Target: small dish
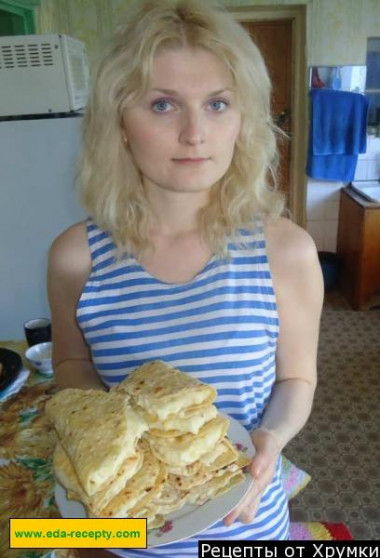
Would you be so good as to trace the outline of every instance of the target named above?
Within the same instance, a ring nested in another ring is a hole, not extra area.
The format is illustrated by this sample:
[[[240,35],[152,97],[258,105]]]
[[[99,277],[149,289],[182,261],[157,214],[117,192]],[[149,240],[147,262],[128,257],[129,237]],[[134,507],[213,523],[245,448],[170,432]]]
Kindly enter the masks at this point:
[[[26,352],[25,355],[29,362],[42,374],[49,376],[53,375],[52,356],[52,342],[46,342],[31,346]]]

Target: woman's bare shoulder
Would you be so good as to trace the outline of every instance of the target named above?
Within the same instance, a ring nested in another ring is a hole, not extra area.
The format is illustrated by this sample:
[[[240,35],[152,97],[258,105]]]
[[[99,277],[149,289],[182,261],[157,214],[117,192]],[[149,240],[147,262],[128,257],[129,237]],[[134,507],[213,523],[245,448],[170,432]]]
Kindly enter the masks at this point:
[[[64,270],[69,273],[77,273],[82,274],[90,271],[91,267],[91,256],[88,243],[86,226],[86,222],[82,221],[71,226],[61,233],[54,241],[51,246],[49,254],[49,266],[57,270]]]
[[[304,308],[313,307],[317,315],[320,310],[323,299],[323,280],[317,250],[313,240],[307,231],[287,219],[280,218],[277,220],[266,223],[265,228],[268,258],[279,308],[293,312],[295,305],[303,305]]]
[[[278,219],[267,220],[265,224],[265,234],[268,254],[274,265],[279,266],[299,265],[315,263],[317,259],[317,250],[314,241],[308,232],[288,219],[280,216]]]
[[[318,306],[323,296],[323,286],[321,270],[316,245],[308,232],[285,217],[269,221],[265,225],[265,231],[268,257],[275,289],[279,301],[287,298],[290,302],[293,294],[300,299],[303,295],[307,298],[314,297]]]

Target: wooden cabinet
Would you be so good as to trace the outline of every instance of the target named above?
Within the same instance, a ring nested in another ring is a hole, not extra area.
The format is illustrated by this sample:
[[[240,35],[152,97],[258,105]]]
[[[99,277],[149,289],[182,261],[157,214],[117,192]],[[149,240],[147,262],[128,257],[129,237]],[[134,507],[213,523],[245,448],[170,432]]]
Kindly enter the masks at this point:
[[[355,310],[366,310],[376,305],[380,305],[380,203],[374,203],[367,201],[349,186],[341,190],[337,250],[341,261],[340,276],[340,286],[343,294]]]

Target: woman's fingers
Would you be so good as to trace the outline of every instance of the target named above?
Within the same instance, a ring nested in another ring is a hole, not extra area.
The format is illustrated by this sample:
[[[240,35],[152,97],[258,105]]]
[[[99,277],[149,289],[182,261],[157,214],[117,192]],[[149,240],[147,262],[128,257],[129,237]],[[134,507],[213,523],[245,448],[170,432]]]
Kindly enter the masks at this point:
[[[256,498],[249,502],[247,504],[238,516],[239,520],[243,523],[251,523],[253,520],[256,514],[261,498],[261,494],[259,494]]]
[[[246,495],[240,504],[231,512],[224,518],[224,524],[228,526],[232,524],[237,518],[244,523],[249,523],[253,521],[259,505],[263,491],[258,489],[257,483],[254,480],[251,488]]]
[[[232,524],[241,514],[247,508],[257,499],[258,495],[258,490],[255,481],[253,481],[252,485],[247,493],[243,499],[238,506],[227,515],[224,519],[224,523],[228,526]]]
[[[225,525],[230,526],[237,518],[244,523],[249,523],[253,521],[260,503],[263,494],[274,476],[276,463],[278,455],[278,449],[276,441],[272,435],[264,430],[256,430],[252,435],[253,440],[256,448],[256,453],[251,462],[250,469],[253,478],[253,482],[251,487],[241,503],[224,518]]]

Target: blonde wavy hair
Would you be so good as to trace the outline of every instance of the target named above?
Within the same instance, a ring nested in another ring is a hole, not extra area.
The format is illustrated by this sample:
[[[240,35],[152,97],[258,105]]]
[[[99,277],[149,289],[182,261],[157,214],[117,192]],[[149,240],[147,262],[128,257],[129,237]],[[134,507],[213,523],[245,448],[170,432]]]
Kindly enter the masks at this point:
[[[230,167],[220,181],[212,186],[209,204],[199,213],[199,223],[204,239],[215,254],[225,255],[228,240],[242,228],[253,228],[257,220],[269,216],[278,217],[284,209],[284,198],[276,187],[277,150],[276,139],[277,129],[272,120],[270,108],[271,83],[262,56],[247,32],[221,6],[200,0],[139,0],[128,10],[125,20],[117,29],[97,72],[85,113],[83,125],[83,147],[78,176],[83,206],[100,228],[110,233],[120,253],[140,254],[151,246],[149,239],[149,212],[142,182],[142,177],[122,139],[121,123],[124,107],[132,105],[147,90],[154,57],[159,51],[186,46],[202,48],[211,52],[227,65],[234,79],[241,116],[241,126]]]

